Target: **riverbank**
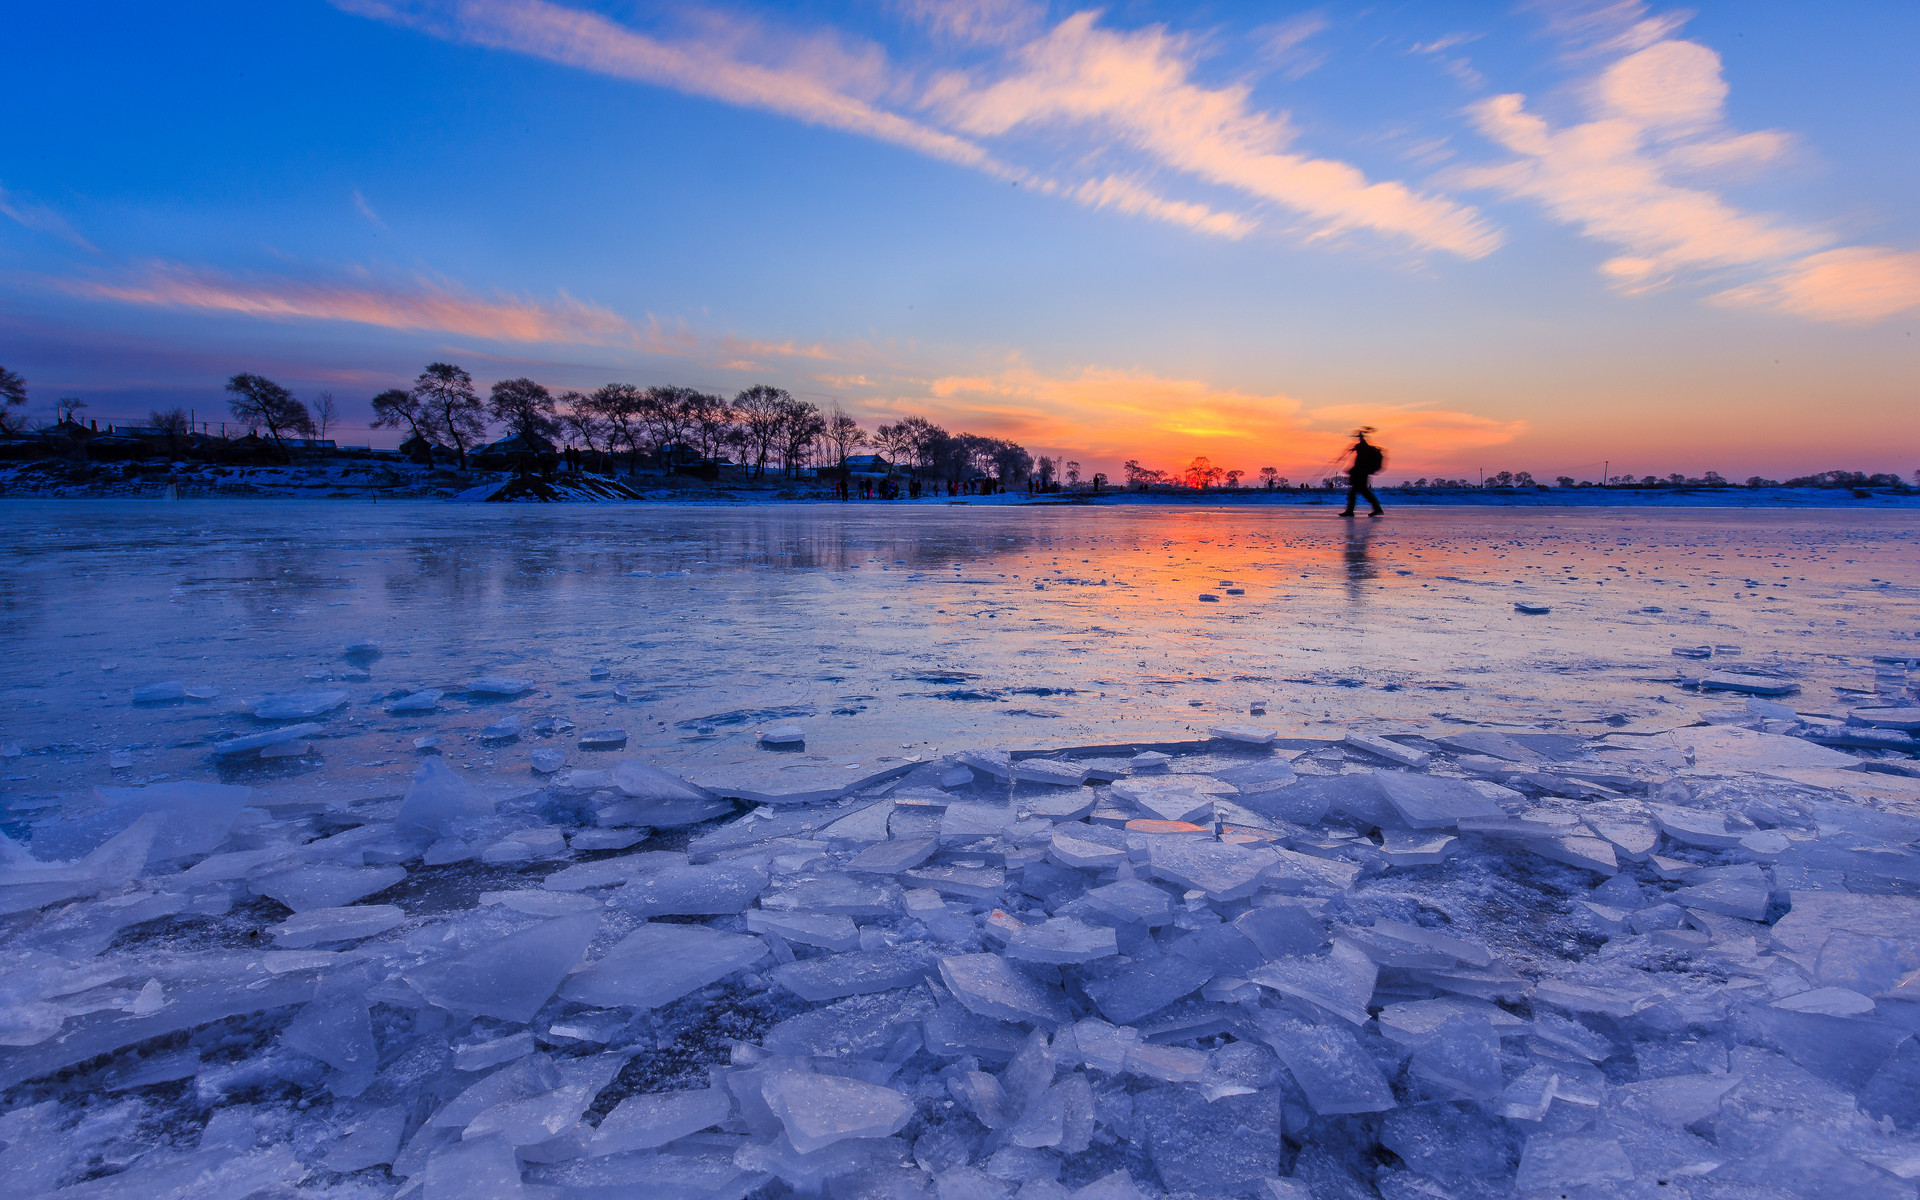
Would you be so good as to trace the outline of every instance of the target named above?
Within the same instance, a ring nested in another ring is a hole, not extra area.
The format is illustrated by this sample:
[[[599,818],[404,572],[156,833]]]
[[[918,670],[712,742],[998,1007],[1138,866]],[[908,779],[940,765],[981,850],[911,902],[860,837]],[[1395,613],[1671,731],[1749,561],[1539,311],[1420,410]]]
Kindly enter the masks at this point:
[[[779,478],[709,481],[683,475],[560,473],[543,487],[515,487],[513,472],[431,468],[410,462],[343,459],[277,466],[170,465],[42,460],[0,466],[0,498],[81,499],[297,499],[373,502],[384,500],[508,501],[530,503],[839,501],[831,485],[811,479]],[[1920,492],[1912,489],[1830,487],[1439,488],[1379,488],[1385,507],[1671,508],[1920,509]],[[887,501],[850,501],[862,505],[1012,505],[1043,504],[1123,506],[1337,507],[1345,501],[1342,490],[1231,489],[1071,492],[1031,496],[1022,489],[994,496],[947,497],[944,493]]]

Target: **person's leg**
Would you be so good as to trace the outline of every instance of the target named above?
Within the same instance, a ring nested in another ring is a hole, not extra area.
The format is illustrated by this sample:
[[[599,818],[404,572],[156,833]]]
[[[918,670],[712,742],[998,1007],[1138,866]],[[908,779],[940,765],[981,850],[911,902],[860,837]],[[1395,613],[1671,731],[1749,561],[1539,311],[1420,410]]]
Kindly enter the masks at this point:
[[[1364,477],[1351,477],[1344,510],[1340,515],[1345,516],[1350,516],[1354,514],[1359,488],[1364,486]]]
[[[1371,504],[1371,515],[1382,515],[1384,510],[1370,485],[1370,480],[1364,479],[1360,482],[1359,490]]]

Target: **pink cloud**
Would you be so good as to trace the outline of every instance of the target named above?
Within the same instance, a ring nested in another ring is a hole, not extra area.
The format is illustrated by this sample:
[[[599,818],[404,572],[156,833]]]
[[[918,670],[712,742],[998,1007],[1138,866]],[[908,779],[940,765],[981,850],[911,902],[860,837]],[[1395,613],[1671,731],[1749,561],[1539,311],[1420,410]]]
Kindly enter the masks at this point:
[[[1159,27],[1127,32],[1099,27],[1095,12],[1080,12],[1017,51],[1012,72],[985,84],[960,71],[945,75],[930,89],[926,101],[955,127],[975,137],[1002,136],[1022,128],[1093,129],[1147,155],[1161,166],[1293,211],[1319,236],[1362,229],[1473,259],[1498,247],[1501,238],[1473,209],[1442,197],[1423,195],[1397,182],[1373,182],[1351,164],[1294,152],[1295,133],[1287,119],[1255,110],[1247,86],[1211,88],[1192,81],[1193,53],[1184,40]]]
[[[1870,323],[1920,307],[1920,252],[1901,252],[1879,247],[1848,247],[1811,255],[1763,280],[1717,293],[1711,300],[1731,307],[1762,307],[1814,319],[1846,323]]]
[[[633,342],[637,332],[619,315],[562,294],[556,302],[546,303],[515,297],[480,298],[448,286],[422,279],[407,286],[269,277],[244,279],[178,264],[160,263],[121,281],[66,280],[59,285],[66,291],[83,296],[157,307],[227,312],[277,320],[303,319],[351,322],[397,330],[430,330],[494,340],[566,344],[611,344]]]

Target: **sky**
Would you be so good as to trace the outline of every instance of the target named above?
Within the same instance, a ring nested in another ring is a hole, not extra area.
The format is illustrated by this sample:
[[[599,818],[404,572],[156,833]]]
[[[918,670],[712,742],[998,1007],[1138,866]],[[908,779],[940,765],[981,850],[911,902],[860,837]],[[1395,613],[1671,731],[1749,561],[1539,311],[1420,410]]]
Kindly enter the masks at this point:
[[[341,442],[391,444],[391,431],[367,432],[368,398],[443,359],[482,382],[527,375],[558,391],[618,381],[729,392],[767,382],[874,426],[912,413],[1117,475],[1126,459],[1171,470],[1202,454],[1221,467],[1318,479],[1359,424],[1378,427],[1391,480],[1527,470],[1539,478],[1682,473],[1782,477],[1829,469],[1920,471],[1920,4],[1730,0],[1682,10],[1619,0],[1478,4],[1050,4],[1011,0],[647,4],[591,0],[301,0],[95,3],[1,9],[0,364],[27,377],[34,416],[75,395],[102,424],[178,405],[217,422],[227,376],[250,370],[342,407]]]

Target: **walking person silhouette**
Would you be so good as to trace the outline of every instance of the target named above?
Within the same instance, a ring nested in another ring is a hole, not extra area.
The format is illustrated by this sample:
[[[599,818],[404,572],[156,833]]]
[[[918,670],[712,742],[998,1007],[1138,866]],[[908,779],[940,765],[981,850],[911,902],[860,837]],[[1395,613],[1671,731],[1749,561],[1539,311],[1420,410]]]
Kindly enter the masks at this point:
[[[1350,449],[1353,461],[1349,471],[1349,487],[1345,509],[1340,515],[1344,517],[1354,517],[1357,498],[1364,496],[1372,507],[1369,516],[1381,516],[1384,511],[1370,484],[1370,477],[1384,468],[1385,456],[1381,448],[1368,441],[1366,435],[1374,431],[1373,427],[1363,427],[1356,431],[1357,441]]]

